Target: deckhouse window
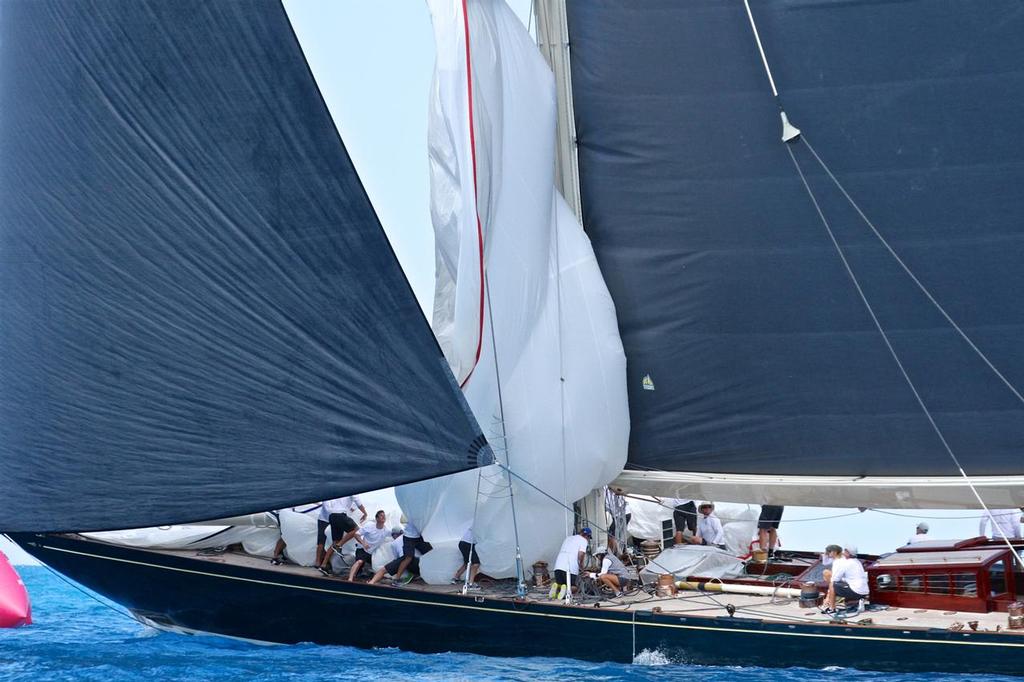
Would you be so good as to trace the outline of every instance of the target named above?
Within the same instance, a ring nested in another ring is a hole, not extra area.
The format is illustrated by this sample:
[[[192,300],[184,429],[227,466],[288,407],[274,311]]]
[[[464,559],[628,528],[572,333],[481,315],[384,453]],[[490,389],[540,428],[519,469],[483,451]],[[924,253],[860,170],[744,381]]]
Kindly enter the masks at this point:
[[[949,574],[929,574],[927,577],[927,593],[949,595],[951,582]]]
[[[1005,593],[1007,591],[1006,582],[1006,563],[1004,559],[992,565],[989,571],[989,579],[990,595],[993,596]]]

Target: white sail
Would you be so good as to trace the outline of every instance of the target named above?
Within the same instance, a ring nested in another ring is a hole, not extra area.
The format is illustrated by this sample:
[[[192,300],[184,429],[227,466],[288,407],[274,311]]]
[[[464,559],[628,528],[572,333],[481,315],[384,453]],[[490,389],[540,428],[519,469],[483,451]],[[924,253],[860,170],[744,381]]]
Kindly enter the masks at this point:
[[[492,0],[429,0],[438,53],[429,128],[432,193],[438,267],[434,317],[435,332],[476,416],[501,461],[530,484],[509,477],[497,466],[397,488],[398,501],[438,550],[422,558],[423,575],[429,582],[446,581],[459,558],[453,546],[473,519],[484,572],[495,577],[514,576],[517,534],[524,565],[552,557],[568,529],[561,500],[570,503],[611,480],[624,466],[628,437],[625,361],[612,302],[585,234],[561,196],[554,190],[555,98],[553,76],[522,24],[504,2]],[[480,252],[478,230],[482,233],[485,280],[484,317],[480,325]],[[471,59],[467,62],[467,25]]]

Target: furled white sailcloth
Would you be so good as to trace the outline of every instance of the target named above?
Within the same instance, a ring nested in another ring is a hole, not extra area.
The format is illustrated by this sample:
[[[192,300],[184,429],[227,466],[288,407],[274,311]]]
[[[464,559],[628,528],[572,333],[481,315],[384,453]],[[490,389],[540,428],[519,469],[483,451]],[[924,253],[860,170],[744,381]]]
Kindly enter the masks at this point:
[[[498,459],[535,486],[569,504],[612,479],[625,464],[628,430],[624,356],[612,304],[587,237],[553,184],[555,129],[555,94],[552,74],[520,21],[502,0],[428,0],[433,19],[437,56],[429,129],[433,215],[438,263],[433,328]],[[400,506],[437,548],[421,560],[423,575],[430,582],[446,581],[459,559],[454,547],[465,527],[473,521],[484,572],[495,577],[515,576],[516,526],[525,567],[540,559],[552,560],[571,522],[561,505],[529,486],[492,467],[397,488]]]

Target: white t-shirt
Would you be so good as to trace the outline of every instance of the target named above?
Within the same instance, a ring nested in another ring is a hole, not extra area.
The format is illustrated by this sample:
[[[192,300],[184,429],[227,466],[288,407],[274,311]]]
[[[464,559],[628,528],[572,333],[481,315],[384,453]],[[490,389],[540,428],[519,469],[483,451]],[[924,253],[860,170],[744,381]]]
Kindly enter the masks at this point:
[[[421,537],[421,532],[415,525],[412,521],[407,521],[404,527],[404,536],[415,539]]]
[[[909,538],[906,544],[909,545],[914,544],[925,541],[929,540],[927,534],[921,534],[919,533]]]
[[[471,544],[475,544],[476,540],[473,531],[473,527],[469,526],[464,532],[461,537],[459,541],[466,542]]]
[[[399,536],[393,540],[390,544],[386,545],[387,549],[385,551],[389,553],[387,563],[400,558],[403,554],[403,537]]]
[[[725,539],[723,527],[720,520],[712,514],[707,516],[701,515],[698,519],[698,533],[707,545],[720,545],[725,543]]]
[[[374,522],[362,528],[360,532],[365,541],[369,544],[369,552],[371,553],[391,539],[390,527],[378,528]]]
[[[351,516],[362,506],[362,502],[358,496],[351,495],[343,497],[327,500],[322,502],[319,516],[320,521],[328,521],[330,514],[337,513],[345,513]]]
[[[580,552],[586,552],[589,545],[589,540],[581,535],[575,534],[567,538],[562,544],[556,559],[554,566],[554,570],[561,570],[566,571],[571,575],[578,575],[579,571],[579,565],[578,556]]]
[[[832,570],[832,582],[845,581],[854,592],[863,595],[867,595],[869,591],[867,575],[860,561],[854,558],[838,557],[833,561]]]
[[[992,509],[991,513],[996,526],[1002,530],[1002,535],[994,526],[992,529],[991,538],[998,539],[1004,535],[1008,538],[1020,538],[1020,524],[1019,520],[1022,512],[1018,509]],[[984,536],[988,535],[986,531],[990,521],[988,514],[984,514],[981,519],[979,525],[979,535]]]
[[[669,507],[674,509],[679,506],[695,502],[691,499],[677,498],[661,498],[662,504]]]

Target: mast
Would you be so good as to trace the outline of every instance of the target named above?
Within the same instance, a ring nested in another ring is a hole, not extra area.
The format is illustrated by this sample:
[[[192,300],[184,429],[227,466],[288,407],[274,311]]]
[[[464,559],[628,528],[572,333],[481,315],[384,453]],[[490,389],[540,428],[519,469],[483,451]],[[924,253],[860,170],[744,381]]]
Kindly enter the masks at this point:
[[[565,0],[535,0],[534,7],[537,23],[536,40],[541,53],[554,73],[557,99],[556,155],[555,164],[555,183],[578,220],[583,223],[580,194],[579,173],[577,155],[575,121],[573,109],[568,32],[565,5]]]

